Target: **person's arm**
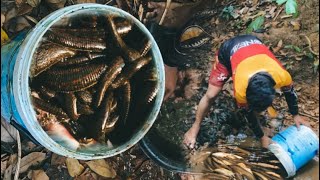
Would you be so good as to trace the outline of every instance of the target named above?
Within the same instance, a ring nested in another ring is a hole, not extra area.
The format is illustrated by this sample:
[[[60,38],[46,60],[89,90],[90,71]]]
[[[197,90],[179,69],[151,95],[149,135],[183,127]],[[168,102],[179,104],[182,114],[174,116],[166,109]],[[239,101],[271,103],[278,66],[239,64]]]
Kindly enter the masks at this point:
[[[292,84],[290,86],[282,87],[281,89],[284,94],[286,101],[288,105],[289,111],[293,116],[294,121],[298,129],[300,128],[300,124],[302,124],[308,126],[309,126],[309,123],[306,121],[305,121],[303,117],[299,115],[298,106],[298,98],[296,93]]]
[[[196,141],[196,138],[200,129],[201,123],[204,117],[205,116],[206,116],[210,108],[210,107],[218,93],[222,90],[222,87],[220,87],[209,84],[209,85],[208,89],[206,93],[202,98],[198,106],[196,114],[196,119],[192,126],[185,134],[183,143],[188,147],[193,149]]]
[[[257,117],[257,115],[254,111],[250,110],[249,110],[246,115],[247,119],[249,123],[249,126],[250,128],[258,139],[260,139],[260,140],[262,147],[267,148],[271,142],[271,140],[268,136],[264,135],[264,133],[261,126],[260,122]]]

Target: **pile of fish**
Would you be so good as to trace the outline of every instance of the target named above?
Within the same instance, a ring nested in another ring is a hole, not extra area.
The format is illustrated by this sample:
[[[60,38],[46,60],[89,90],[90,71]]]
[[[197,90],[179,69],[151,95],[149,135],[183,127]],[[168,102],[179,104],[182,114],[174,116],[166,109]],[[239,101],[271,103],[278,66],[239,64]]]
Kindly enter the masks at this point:
[[[217,151],[210,154],[204,163],[206,171],[210,177],[214,177],[214,179],[225,179],[248,180],[256,180],[254,179],[263,180],[278,180],[283,179],[284,171],[282,165],[274,155],[274,154],[267,150],[260,148],[255,148],[243,149],[237,146],[229,145],[219,145]]]
[[[30,85],[33,104],[37,114],[38,121],[45,130],[50,131],[56,131],[49,128],[56,127],[65,128],[69,131],[62,131],[71,134],[64,134],[64,136],[76,139],[77,141],[85,144],[93,141],[103,143],[107,143],[108,139],[108,134],[113,131],[117,124],[126,124],[131,106],[135,104],[143,103],[149,105],[156,97],[158,90],[157,73],[151,56],[149,52],[151,48],[151,41],[146,37],[133,37],[138,33],[132,32],[135,25],[127,20],[111,15],[106,15],[91,18],[91,26],[83,24],[79,20],[80,27],[66,27],[55,26],[49,29],[45,34],[41,43],[34,54],[33,60],[30,71]],[[139,80],[141,88],[148,92],[136,102],[132,102],[134,96],[132,92],[138,86],[135,80]],[[132,38],[135,39],[139,38],[142,40],[134,42],[136,46],[132,47],[124,40]],[[58,123],[63,126],[51,126]],[[140,31],[136,26],[135,31]],[[133,78],[139,74],[139,78]]]

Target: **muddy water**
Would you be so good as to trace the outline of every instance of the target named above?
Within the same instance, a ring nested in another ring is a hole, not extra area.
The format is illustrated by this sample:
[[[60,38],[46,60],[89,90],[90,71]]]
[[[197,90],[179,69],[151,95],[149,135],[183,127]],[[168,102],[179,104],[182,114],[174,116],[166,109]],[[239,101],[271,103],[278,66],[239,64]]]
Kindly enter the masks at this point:
[[[292,179],[295,180],[318,180],[319,178],[319,159],[320,158],[316,157],[307,164],[299,170],[298,169],[296,176]]]

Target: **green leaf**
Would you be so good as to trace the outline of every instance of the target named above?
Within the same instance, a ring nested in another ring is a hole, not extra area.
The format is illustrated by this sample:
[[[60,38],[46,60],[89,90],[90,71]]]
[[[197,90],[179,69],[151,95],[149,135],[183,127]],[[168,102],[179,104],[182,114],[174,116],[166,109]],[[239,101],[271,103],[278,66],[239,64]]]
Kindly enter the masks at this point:
[[[288,14],[296,14],[297,12],[297,8],[298,6],[296,0],[287,0],[287,1],[285,6],[286,14],[290,15]]]
[[[314,59],[314,55],[311,53],[309,52],[305,55],[310,59]]]
[[[295,46],[293,47],[295,51],[301,53],[302,51],[299,47]]]
[[[284,4],[287,0],[276,0],[276,2],[279,6],[280,5]]]
[[[288,49],[292,49],[299,53],[303,52],[302,51],[301,48],[297,47],[299,46],[291,45],[287,45],[283,48]]]
[[[251,33],[253,31],[260,29],[261,27],[264,23],[264,16],[260,16],[258,17],[252,22],[251,22],[246,31],[247,33]]]

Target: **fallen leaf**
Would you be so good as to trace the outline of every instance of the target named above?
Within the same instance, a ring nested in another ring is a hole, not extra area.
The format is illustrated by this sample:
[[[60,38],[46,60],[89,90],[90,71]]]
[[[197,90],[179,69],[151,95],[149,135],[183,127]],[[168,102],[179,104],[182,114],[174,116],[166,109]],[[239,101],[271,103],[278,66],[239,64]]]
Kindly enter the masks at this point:
[[[32,180],[49,180],[49,178],[46,173],[42,170],[33,170],[32,173]]]
[[[24,15],[30,13],[33,9],[34,8],[30,5],[26,3],[22,4],[21,7],[19,7],[16,15],[17,16],[19,16]]]
[[[66,159],[66,163],[68,170],[69,174],[71,177],[75,177],[81,174],[84,169],[84,168],[79,162],[77,159],[69,158]]]
[[[19,7],[26,2],[24,1],[26,0],[15,0],[15,3],[17,7]]]
[[[89,168],[85,168],[87,169],[79,176],[74,179],[77,180],[96,180],[98,179],[98,175],[90,170]]]
[[[64,7],[66,2],[66,0],[45,0],[45,1],[51,9],[56,10]]]
[[[296,31],[300,30],[301,28],[301,24],[297,21],[292,21],[289,23],[293,26],[293,30]]]
[[[5,19],[5,23],[8,22],[13,18],[17,16],[18,12],[17,8],[13,7],[15,8],[10,9],[6,14]]]
[[[1,141],[6,142],[15,142],[16,140],[17,134],[17,130],[5,120],[1,117]],[[9,38],[5,31],[1,28],[1,45],[9,41]]]
[[[19,18],[18,16],[16,23],[16,27],[15,31],[18,32],[26,28],[31,27],[31,26],[27,20],[27,19],[21,16]]]
[[[38,6],[40,4],[41,0],[27,0],[27,2],[30,6],[34,8]]]
[[[58,155],[54,153],[53,152],[51,159],[51,165],[63,165],[66,161],[66,157]]]
[[[8,162],[8,165],[13,165],[14,166],[17,162],[17,154],[14,154],[10,155]]]
[[[30,166],[36,165],[42,162],[45,158],[45,155],[47,154],[40,152],[35,152],[31,153],[21,159],[20,169],[19,172],[20,174],[26,172]]]
[[[8,161],[6,159],[5,161],[1,161],[1,176],[2,178],[4,174],[7,166]]]
[[[3,24],[5,21],[5,15],[1,14],[1,29],[3,25]]]
[[[246,31],[248,33],[250,33],[261,28],[264,23],[264,16],[260,16],[257,18],[252,22],[251,22]]]
[[[11,180],[12,178],[11,179],[13,169],[13,165],[9,165],[6,169],[4,173],[4,175],[3,180]]]
[[[116,171],[103,159],[98,159],[100,160],[95,160],[87,162],[86,163],[90,168],[92,170],[99,175],[105,177],[109,178],[113,178],[116,177]]]
[[[283,41],[281,39],[278,43],[276,48],[273,48],[274,53],[276,53],[281,49],[283,45]]]

